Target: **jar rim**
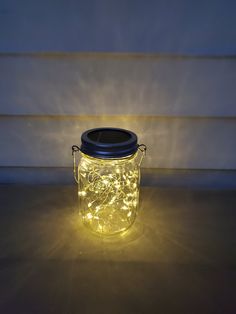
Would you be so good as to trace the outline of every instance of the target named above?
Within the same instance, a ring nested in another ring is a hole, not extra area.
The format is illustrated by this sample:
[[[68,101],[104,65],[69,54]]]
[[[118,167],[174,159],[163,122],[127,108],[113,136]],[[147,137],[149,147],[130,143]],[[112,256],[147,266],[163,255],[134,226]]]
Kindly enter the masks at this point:
[[[130,155],[121,157],[112,158],[96,157],[89,155],[81,151],[81,155],[89,159],[100,162],[103,161],[107,162],[112,161],[110,162],[115,161],[124,161],[133,159],[137,154],[137,152],[134,153]]]
[[[125,129],[108,127],[98,128],[90,129],[84,132],[81,137],[81,151],[85,154],[89,156],[101,159],[118,159],[123,157],[127,157],[134,154],[138,149],[137,139],[137,135],[131,131]]]

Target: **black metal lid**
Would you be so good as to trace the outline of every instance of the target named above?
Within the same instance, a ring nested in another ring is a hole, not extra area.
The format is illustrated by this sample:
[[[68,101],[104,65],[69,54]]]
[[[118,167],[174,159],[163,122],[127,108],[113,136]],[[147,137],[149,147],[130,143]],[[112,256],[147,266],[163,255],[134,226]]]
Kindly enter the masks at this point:
[[[80,150],[84,153],[90,156],[98,158],[118,158],[128,156],[133,154],[137,151],[138,147],[137,142],[137,138],[136,134],[128,130],[117,128],[106,127],[104,128],[96,128],[88,130],[83,133],[81,137],[81,146]]]

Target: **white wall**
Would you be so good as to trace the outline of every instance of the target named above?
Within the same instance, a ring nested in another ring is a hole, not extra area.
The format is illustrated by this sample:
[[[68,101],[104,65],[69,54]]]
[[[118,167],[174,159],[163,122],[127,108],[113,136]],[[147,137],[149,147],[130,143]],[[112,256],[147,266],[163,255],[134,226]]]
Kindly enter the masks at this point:
[[[64,51],[62,52],[81,51],[143,52],[208,55],[236,54],[236,33],[235,20],[236,2],[232,0],[177,0],[66,0],[43,0],[39,1],[33,0],[0,0],[0,27],[1,51],[7,52]]]
[[[37,182],[38,176],[31,170],[30,179],[25,180],[24,169],[45,169],[42,182],[50,181],[46,169],[59,171],[68,167],[68,174],[71,170],[71,144],[80,144],[80,135],[85,129],[101,126],[116,126],[131,129],[138,134],[140,141],[148,144],[148,153],[143,168],[187,169],[235,171],[236,167],[236,57],[236,25],[234,14],[236,6],[234,1],[148,1],[20,1],[0,1],[0,182]],[[17,173],[14,180],[12,169]]]

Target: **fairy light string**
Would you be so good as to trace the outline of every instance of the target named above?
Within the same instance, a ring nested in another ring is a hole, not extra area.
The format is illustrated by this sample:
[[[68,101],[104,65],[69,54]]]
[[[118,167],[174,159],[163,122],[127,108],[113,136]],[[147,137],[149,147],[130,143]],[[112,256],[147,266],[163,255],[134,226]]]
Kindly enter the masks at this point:
[[[139,167],[138,152],[132,156],[120,159],[108,160],[93,158],[86,155],[82,154],[78,171],[79,177],[79,194],[81,202],[82,214],[85,223],[92,229],[101,233],[111,233],[124,230],[132,224],[136,216],[139,194],[139,182],[140,178]]]

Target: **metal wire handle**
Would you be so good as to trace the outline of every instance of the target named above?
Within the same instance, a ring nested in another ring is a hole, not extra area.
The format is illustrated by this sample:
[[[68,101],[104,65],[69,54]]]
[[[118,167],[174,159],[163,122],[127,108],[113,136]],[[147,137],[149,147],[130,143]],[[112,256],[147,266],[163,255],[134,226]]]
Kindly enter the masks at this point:
[[[73,145],[72,148],[73,164],[73,172],[74,178],[77,183],[79,183],[78,175],[77,175],[76,158],[76,152],[80,151],[80,147],[76,145]],[[140,144],[138,145],[138,149],[142,154],[142,156],[139,162],[139,164],[140,166],[143,159],[146,154],[147,146],[144,144]]]
[[[140,160],[139,165],[140,166],[145,155],[146,155],[147,147],[145,144],[140,144],[138,145],[138,149],[142,154],[142,156]]]
[[[80,147],[76,145],[73,145],[72,148],[73,164],[73,172],[74,178],[77,183],[79,183],[78,175],[77,174],[76,159],[76,152],[80,151]]]
[[[147,146],[144,144],[140,144],[139,143],[138,148],[143,154],[143,151],[145,155],[146,154]]]

